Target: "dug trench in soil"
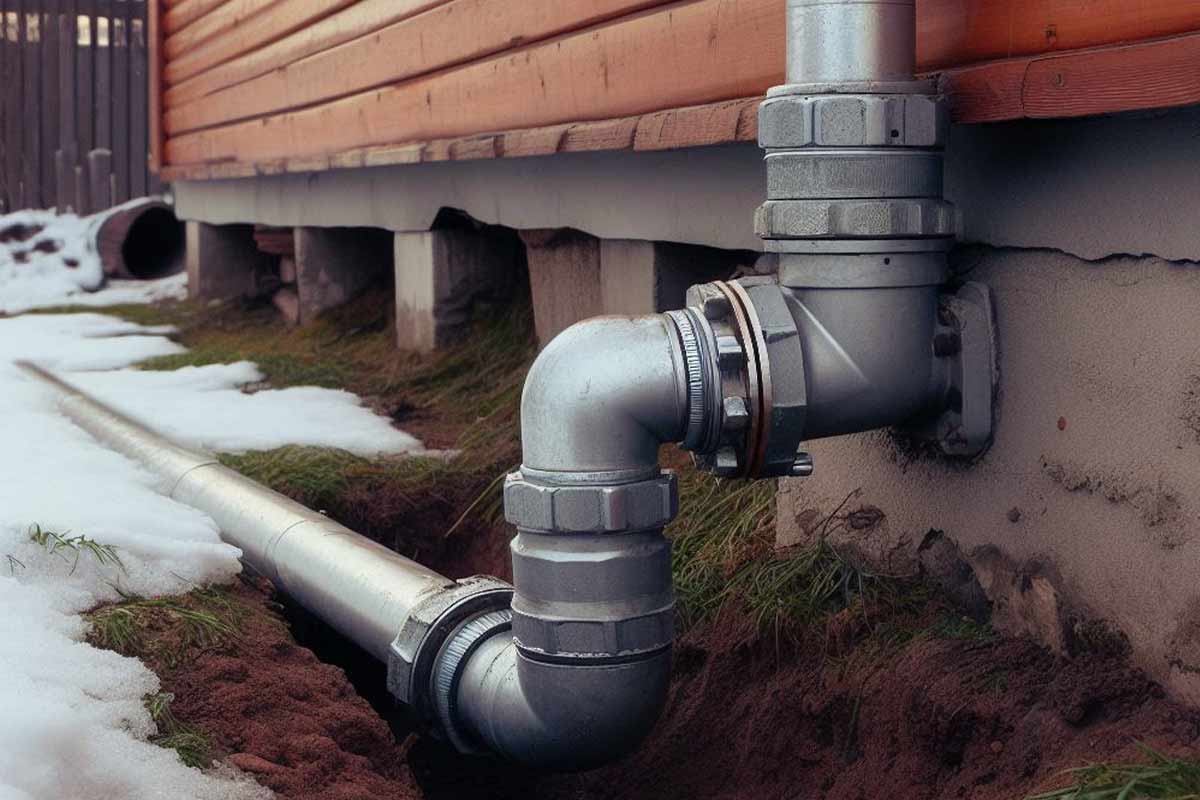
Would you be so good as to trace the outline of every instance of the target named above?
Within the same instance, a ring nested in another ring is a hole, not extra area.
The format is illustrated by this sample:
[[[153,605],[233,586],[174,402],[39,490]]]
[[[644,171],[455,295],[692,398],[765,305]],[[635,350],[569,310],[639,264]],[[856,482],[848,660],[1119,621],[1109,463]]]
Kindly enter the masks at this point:
[[[1001,638],[914,579],[876,578],[848,553],[772,550],[771,487],[723,484],[697,476],[674,454],[668,460],[682,472],[684,514],[670,531],[683,558],[676,565],[684,630],[676,647],[671,696],[662,720],[642,749],[621,763],[583,775],[539,775],[486,759],[466,759],[412,732],[383,689],[382,668],[296,608],[281,609],[263,589],[245,585],[234,590],[247,611],[238,640],[197,647],[161,674],[177,718],[209,734],[215,757],[229,757],[284,798],[767,798],[1018,798],[1068,782],[1061,772],[1093,761],[1134,758],[1138,744],[1196,758],[1200,715],[1172,703],[1115,648],[1098,648],[1059,658],[1031,641]],[[498,517],[496,477],[517,462],[515,419],[521,373],[531,352],[528,342],[485,379],[500,386],[488,406],[463,411],[460,383],[495,353],[457,354],[457,367],[393,360],[385,382],[369,357],[375,333],[351,332],[338,322],[318,349],[281,353],[294,360],[275,370],[279,386],[292,369],[318,375],[329,352],[349,367],[330,374],[327,385],[346,386],[420,420],[424,435],[440,431],[440,446],[460,445],[465,455],[453,470],[426,464],[419,476],[342,457],[333,463],[301,453],[232,458],[226,462],[455,578],[480,572],[508,576],[507,529]],[[234,342],[277,343],[295,349],[265,318],[251,324],[242,315],[184,326],[184,342],[220,359]],[[833,565],[837,589],[809,598],[816,570]],[[724,498],[737,499],[740,518],[723,521]],[[262,349],[249,348],[242,357],[262,360]],[[293,627],[280,625],[282,609]]]

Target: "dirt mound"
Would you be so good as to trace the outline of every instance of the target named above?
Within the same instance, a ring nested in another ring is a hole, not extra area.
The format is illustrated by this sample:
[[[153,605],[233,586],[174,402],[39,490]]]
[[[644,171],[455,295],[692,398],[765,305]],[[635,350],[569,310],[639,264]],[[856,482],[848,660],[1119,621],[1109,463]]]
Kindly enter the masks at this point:
[[[387,724],[351,686],[342,670],[319,661],[310,650],[297,645],[278,616],[264,607],[270,600],[262,591],[242,585],[235,590],[237,598],[254,611],[246,617],[237,643],[232,647],[200,652],[187,664],[163,676],[163,691],[173,693],[172,712],[212,736],[217,755],[225,757],[288,800],[367,800],[420,797],[405,762],[407,747],[397,743]]]
[[[922,638],[885,653],[869,638],[855,645],[863,657],[786,647],[771,641],[746,642],[744,624],[729,616],[714,628],[685,637],[677,649],[673,689],[667,713],[645,748],[624,763],[587,775],[547,780],[536,794],[541,797],[614,798],[827,798],[831,800],[957,798],[1009,800],[1062,784],[1061,772],[1096,760],[1133,757],[1139,741],[1167,753],[1194,750],[1200,738],[1200,715],[1163,700],[1161,689],[1116,654],[1089,654],[1072,660],[1060,659],[1030,640]]]

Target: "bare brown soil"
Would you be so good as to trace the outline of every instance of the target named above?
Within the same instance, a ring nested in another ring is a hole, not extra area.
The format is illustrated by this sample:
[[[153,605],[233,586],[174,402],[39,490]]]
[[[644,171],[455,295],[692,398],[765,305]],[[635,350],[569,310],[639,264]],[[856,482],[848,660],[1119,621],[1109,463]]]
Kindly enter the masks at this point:
[[[214,756],[227,758],[280,796],[292,800],[367,800],[421,797],[405,763],[407,746],[396,741],[386,722],[355,692],[342,669],[320,662],[309,648],[298,646],[271,606],[268,593],[245,584],[235,589],[236,598],[252,610],[242,620],[240,639],[230,646],[196,651],[188,661],[162,675],[163,691],[173,693],[172,713],[213,737]]]
[[[667,714],[645,749],[621,765],[559,783],[580,798],[827,798],[835,800],[866,798],[936,798],[1011,799],[1063,785],[1062,771],[1099,760],[1132,758],[1140,741],[1165,752],[1197,752],[1200,715],[1167,702],[1159,689],[1118,655],[1094,654],[1064,662],[1033,642],[1018,640],[965,641],[932,639],[919,641],[883,658],[847,663],[819,651],[779,651],[772,642],[746,643],[735,619],[685,638],[676,657],[675,678]]]
[[[893,616],[840,615],[821,636],[759,637],[737,611],[687,633],[676,648],[673,685],[667,711],[652,737],[636,755],[610,768],[582,775],[541,776],[482,759],[462,759],[432,741],[413,736],[401,720],[386,724],[387,698],[372,690],[375,709],[356,693],[342,669],[325,664],[286,632],[267,593],[243,586],[237,596],[254,607],[238,647],[200,653],[164,678],[164,690],[175,694],[174,713],[212,735],[218,751],[287,800],[381,798],[565,798],[591,800],[624,798],[689,799],[827,798],[831,800],[966,798],[1008,800],[1064,784],[1063,770],[1100,760],[1135,758],[1139,742],[1166,753],[1196,755],[1200,737],[1200,713],[1175,705],[1117,649],[1082,652],[1067,660],[1028,640],[918,636],[906,644],[890,644],[882,631],[929,630],[948,613],[941,601]],[[322,655],[345,661],[371,689],[379,688],[383,671],[364,666],[360,657],[325,640]]]

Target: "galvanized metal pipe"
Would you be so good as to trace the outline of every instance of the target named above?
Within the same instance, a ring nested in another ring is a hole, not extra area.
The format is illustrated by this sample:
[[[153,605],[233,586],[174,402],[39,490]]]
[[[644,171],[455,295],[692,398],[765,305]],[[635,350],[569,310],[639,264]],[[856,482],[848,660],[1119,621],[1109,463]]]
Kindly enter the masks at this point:
[[[787,79],[789,83],[816,83],[885,82],[912,80],[915,62],[915,0],[787,0]]]
[[[427,598],[456,585],[451,580],[219,464],[213,457],[180,447],[32,363],[17,364],[24,373],[54,392],[60,411],[104,445],[144,465],[161,479],[163,493],[212,517],[220,528],[222,539],[242,550],[243,563],[272,581],[284,593],[376,657],[386,661],[397,632],[413,608]]]

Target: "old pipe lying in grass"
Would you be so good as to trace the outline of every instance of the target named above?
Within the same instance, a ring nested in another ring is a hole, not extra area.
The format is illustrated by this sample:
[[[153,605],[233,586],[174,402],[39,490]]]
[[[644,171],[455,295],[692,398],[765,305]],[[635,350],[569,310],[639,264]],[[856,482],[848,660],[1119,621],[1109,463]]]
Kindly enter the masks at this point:
[[[94,216],[90,232],[106,276],[111,278],[148,280],[164,277],[184,269],[185,249],[185,224],[177,219],[171,205],[156,197],[146,197],[133,200]]]

